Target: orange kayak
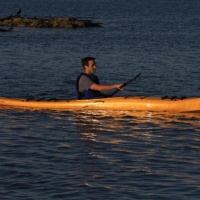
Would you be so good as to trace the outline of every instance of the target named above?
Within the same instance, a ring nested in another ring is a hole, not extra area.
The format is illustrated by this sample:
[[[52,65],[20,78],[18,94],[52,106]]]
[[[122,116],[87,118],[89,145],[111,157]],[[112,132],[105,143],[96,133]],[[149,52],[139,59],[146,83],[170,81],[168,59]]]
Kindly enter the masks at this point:
[[[101,110],[108,110],[131,111],[146,111],[169,112],[200,112],[200,97],[190,98],[172,98],[146,97],[137,97],[130,96],[126,97],[120,97],[102,98],[98,99],[76,100],[54,100],[56,99],[49,100],[36,100],[16,99],[6,98],[0,97],[0,108],[12,108],[29,109],[60,110]]]

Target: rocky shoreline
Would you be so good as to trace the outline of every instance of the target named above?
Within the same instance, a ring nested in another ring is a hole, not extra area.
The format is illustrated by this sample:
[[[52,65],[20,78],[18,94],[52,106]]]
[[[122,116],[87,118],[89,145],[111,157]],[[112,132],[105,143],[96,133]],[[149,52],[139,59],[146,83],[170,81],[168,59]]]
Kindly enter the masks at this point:
[[[81,19],[63,17],[59,18],[41,19],[35,17],[33,18],[26,18],[22,17],[19,15],[12,15],[5,18],[0,18],[0,26],[13,27],[28,27],[47,28],[78,28],[97,27],[101,27],[103,26],[99,23],[96,23],[91,20],[79,20]]]

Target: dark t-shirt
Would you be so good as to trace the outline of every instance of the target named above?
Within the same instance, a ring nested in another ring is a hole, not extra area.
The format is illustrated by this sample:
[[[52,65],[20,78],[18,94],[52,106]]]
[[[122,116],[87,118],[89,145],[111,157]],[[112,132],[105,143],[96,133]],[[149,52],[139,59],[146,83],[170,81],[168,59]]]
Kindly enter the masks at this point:
[[[79,91],[82,92],[86,91],[86,90],[90,89],[90,87],[94,84],[95,84],[90,78],[85,75],[82,75],[79,80]]]

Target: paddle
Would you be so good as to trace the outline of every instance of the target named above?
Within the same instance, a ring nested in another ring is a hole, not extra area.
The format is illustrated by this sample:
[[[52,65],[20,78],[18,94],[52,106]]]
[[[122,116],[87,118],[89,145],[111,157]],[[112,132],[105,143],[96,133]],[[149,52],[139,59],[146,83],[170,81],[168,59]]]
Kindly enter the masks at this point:
[[[122,84],[123,85],[119,88],[122,88],[126,86],[135,80],[140,76],[141,72],[139,74],[132,79]],[[117,90],[113,92],[110,96],[112,96],[118,92],[122,90],[117,89]]]

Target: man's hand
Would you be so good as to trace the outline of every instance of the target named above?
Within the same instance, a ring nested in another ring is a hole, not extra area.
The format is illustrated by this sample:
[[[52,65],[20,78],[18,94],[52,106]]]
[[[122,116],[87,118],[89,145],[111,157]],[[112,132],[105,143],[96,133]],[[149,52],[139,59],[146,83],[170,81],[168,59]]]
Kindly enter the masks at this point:
[[[125,87],[124,84],[118,84],[120,85],[116,85],[116,88],[119,90],[124,90]]]

